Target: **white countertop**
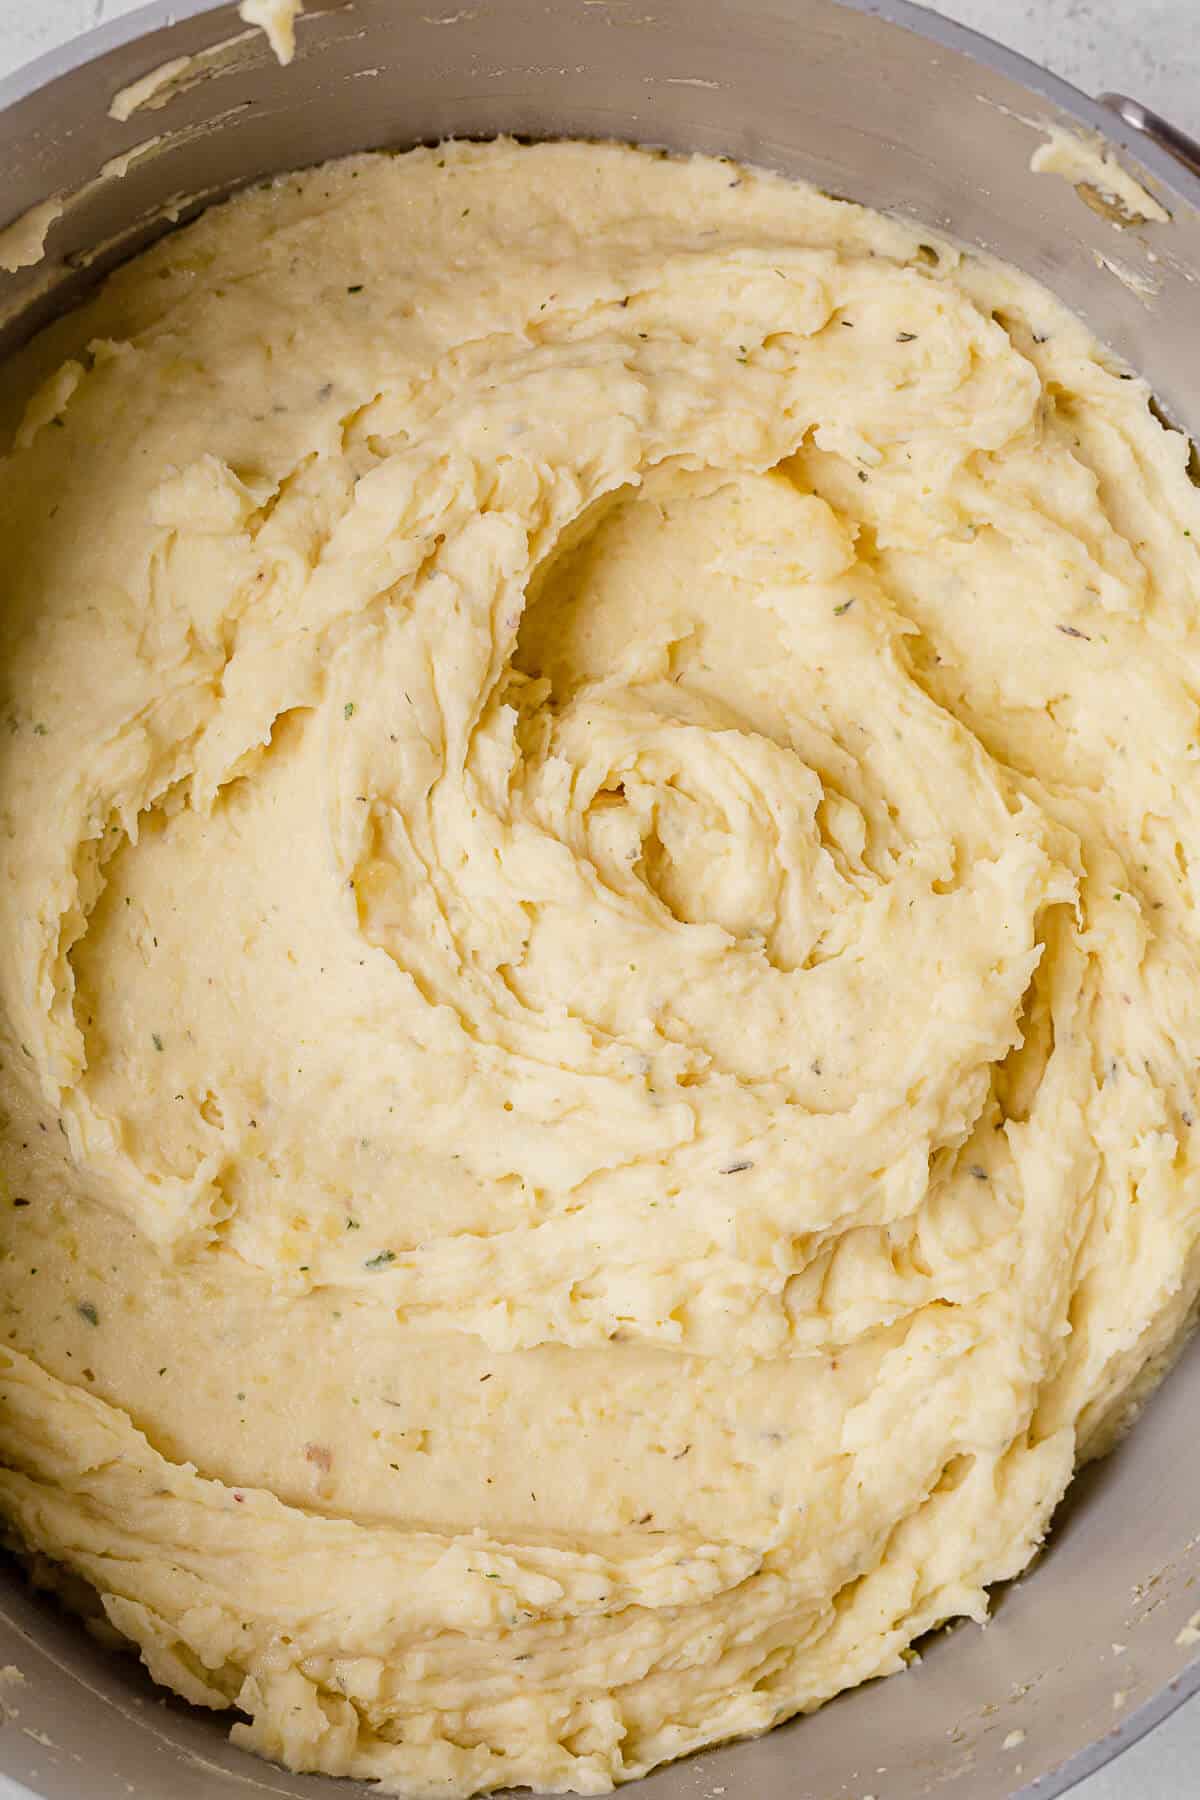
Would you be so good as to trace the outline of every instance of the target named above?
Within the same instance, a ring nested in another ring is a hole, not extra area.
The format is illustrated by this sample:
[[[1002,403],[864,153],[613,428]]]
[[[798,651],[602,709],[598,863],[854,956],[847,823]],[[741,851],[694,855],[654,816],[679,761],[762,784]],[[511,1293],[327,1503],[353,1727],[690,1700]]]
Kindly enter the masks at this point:
[[[931,7],[1013,47],[1091,93],[1115,89],[1137,98],[1200,137],[1200,36],[1197,0],[954,0]],[[1072,1790],[1079,1800],[1195,1800],[1200,1791],[1200,1695],[1109,1767]],[[135,10],[142,0],[0,0],[0,75],[92,26]]]

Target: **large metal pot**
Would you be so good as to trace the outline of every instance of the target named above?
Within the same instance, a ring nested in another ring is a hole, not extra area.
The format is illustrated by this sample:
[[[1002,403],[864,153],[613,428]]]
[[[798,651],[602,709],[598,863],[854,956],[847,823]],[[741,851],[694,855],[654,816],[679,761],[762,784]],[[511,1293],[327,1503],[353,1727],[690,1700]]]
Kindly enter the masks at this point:
[[[455,135],[610,136],[731,155],[792,173],[998,252],[1048,284],[1150,380],[1172,418],[1200,423],[1200,178],[1139,130],[1135,108],[1121,118],[990,42],[898,0],[436,0],[311,0],[292,67],[281,69],[257,35],[161,109],[116,122],[107,111],[113,92],[170,59],[194,53],[243,30],[233,6],[163,0],[0,83],[0,163],[8,218],[56,193],[66,202],[42,263],[0,278],[0,351],[26,336],[172,219],[265,174],[358,149]],[[1152,1401],[1130,1440],[1076,1484],[1039,1566],[998,1598],[994,1623],[940,1633],[907,1675],[853,1693],[763,1739],[693,1758],[650,1779],[656,1800],[718,1795],[733,1800],[913,1800],[925,1794],[1054,1796],[1160,1720],[1200,1683],[1187,1620],[1200,1606],[1200,1458],[1194,1424],[1200,1393],[1200,1343]],[[0,1688],[10,1721],[0,1733],[0,1770],[50,1800],[217,1800],[235,1789],[324,1800],[359,1790],[278,1772],[227,1746],[220,1723],[158,1699],[134,1662],[98,1646],[11,1574],[0,1603],[0,1658],[25,1676]],[[1032,121],[1100,131],[1171,209],[1171,223],[1119,231],[1065,181],[1031,173]],[[164,140],[120,177],[94,180],[103,163],[158,133]]]

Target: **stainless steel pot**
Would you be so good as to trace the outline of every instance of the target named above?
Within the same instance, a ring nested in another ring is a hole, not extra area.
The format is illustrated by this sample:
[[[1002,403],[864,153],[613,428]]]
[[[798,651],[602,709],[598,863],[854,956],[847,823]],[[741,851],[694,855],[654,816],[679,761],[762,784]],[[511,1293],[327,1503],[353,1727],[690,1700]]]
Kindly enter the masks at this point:
[[[174,218],[265,174],[367,147],[462,135],[599,135],[722,153],[778,168],[992,250],[1045,281],[1150,380],[1170,416],[1200,427],[1200,175],[1185,168],[1189,145],[1131,104],[1106,110],[1021,58],[900,0],[433,0],[311,0],[292,67],[280,69],[259,36],[165,106],[116,123],[106,111],[113,92],[170,59],[195,53],[242,30],[233,6],[181,0],[147,7],[0,83],[1,210],[11,218],[54,193],[66,202],[41,264],[0,278],[0,351],[17,343]],[[1057,1795],[1155,1724],[1200,1684],[1187,1618],[1200,1608],[1200,1456],[1194,1422],[1200,1398],[1200,1342],[1196,1342],[1122,1448],[1076,1483],[1039,1566],[998,1598],[993,1624],[939,1633],[907,1675],[857,1691],[763,1739],[702,1755],[650,1778],[655,1800],[864,1800]],[[0,1732],[0,1769],[46,1800],[214,1800],[238,1790],[323,1800],[365,1790],[280,1773],[227,1746],[220,1723],[159,1698],[133,1661],[99,1647],[12,1574],[0,1598],[0,1661],[21,1669],[25,1683],[0,1686],[9,1721]],[[1035,121],[1099,131],[1172,211],[1170,224],[1120,230],[1064,181],[1029,171]],[[120,177],[95,181],[102,164],[157,133],[164,140]]]

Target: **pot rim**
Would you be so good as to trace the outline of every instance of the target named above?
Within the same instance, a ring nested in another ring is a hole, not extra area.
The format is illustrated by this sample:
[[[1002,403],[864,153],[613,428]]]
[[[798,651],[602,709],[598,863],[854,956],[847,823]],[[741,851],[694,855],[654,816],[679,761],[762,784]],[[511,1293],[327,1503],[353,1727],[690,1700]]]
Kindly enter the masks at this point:
[[[1200,177],[1150,136],[1134,128],[1121,114],[1036,62],[991,37],[910,0],[834,0],[846,10],[881,19],[909,31],[937,47],[959,53],[990,68],[1066,114],[1129,157],[1185,204],[1200,212]],[[212,13],[234,9],[234,0],[149,0],[119,18],[97,25],[33,59],[0,81],[0,113],[101,56],[157,31]]]
[[[962,54],[1007,78],[1093,132],[1144,170],[1174,198],[1200,212],[1200,178],[1166,149],[1129,125],[1120,114],[1038,63],[981,32],[909,0],[836,0],[837,5],[906,29],[936,47]],[[232,0],[150,0],[118,18],[93,27],[27,63],[0,81],[0,113],[102,56],[154,32],[207,14],[228,11],[237,19]],[[1011,1800],[1053,1800],[1105,1767],[1200,1692],[1199,1654],[1175,1678],[1121,1722],[1120,1736],[1108,1732],[1080,1749],[1057,1768],[1012,1792]],[[0,1800],[40,1800],[35,1793],[0,1772]]]

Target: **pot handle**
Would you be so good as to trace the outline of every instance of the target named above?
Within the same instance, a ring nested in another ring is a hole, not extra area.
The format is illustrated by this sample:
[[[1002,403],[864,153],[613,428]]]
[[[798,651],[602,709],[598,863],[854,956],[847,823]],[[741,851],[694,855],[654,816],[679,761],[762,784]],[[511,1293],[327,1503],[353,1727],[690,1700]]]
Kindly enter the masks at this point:
[[[1128,96],[1119,93],[1105,92],[1099,96],[1100,103],[1116,113],[1127,125],[1165,150],[1193,174],[1200,177],[1200,144],[1160,115]]]

